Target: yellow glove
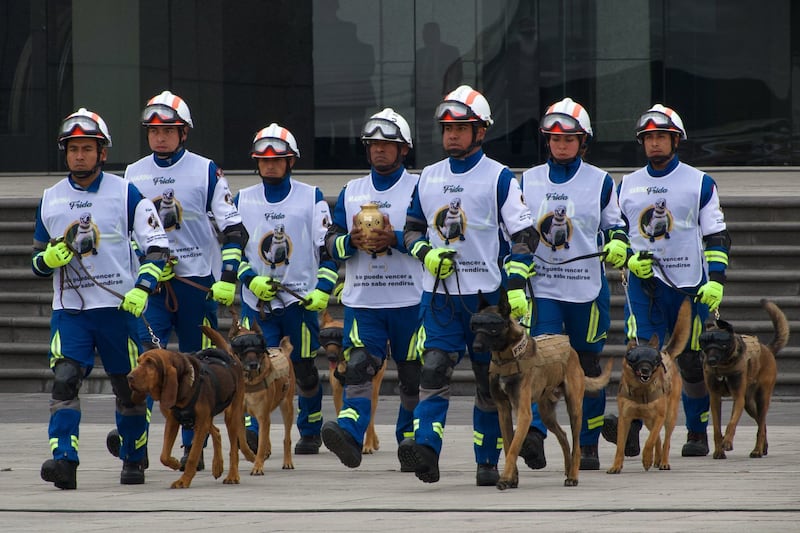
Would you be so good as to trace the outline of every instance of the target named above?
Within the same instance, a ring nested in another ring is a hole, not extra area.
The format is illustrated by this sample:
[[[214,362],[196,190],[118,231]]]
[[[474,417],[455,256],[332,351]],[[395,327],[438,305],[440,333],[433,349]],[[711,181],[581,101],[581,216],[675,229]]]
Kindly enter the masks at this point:
[[[276,296],[278,288],[274,280],[268,276],[255,276],[249,283],[248,288],[253,292],[255,296],[261,300],[268,301],[272,300]]]
[[[454,271],[454,264],[453,257],[455,254],[455,250],[444,248],[433,248],[424,256],[424,265],[429,272],[440,279],[445,279],[451,275]]]
[[[327,307],[330,296],[329,294],[319,289],[315,289],[307,295],[304,305],[307,310],[314,311],[322,311]]]
[[[141,316],[146,306],[149,295],[145,290],[135,287],[126,293],[123,300],[120,305],[120,308],[132,314],[137,318]]]
[[[615,268],[620,268],[624,266],[627,258],[627,244],[619,239],[612,239],[604,245],[603,251],[605,255],[604,260]]]
[[[168,281],[174,278],[175,274],[172,267],[178,263],[177,257],[172,257],[167,260],[164,268],[161,274],[158,279],[159,282],[163,282]]]
[[[528,311],[528,301],[524,289],[512,289],[507,292],[508,301],[511,308],[511,314],[512,318],[519,318],[525,316]]]
[[[710,311],[715,311],[721,303],[723,296],[723,292],[724,286],[720,283],[716,281],[709,281],[700,287],[697,293],[697,298],[699,298],[700,302],[708,306]]]
[[[211,298],[215,301],[224,305],[232,305],[234,298],[237,284],[225,281],[217,281],[210,287]]]
[[[49,268],[54,269],[68,264],[73,258],[74,254],[64,241],[59,241],[56,245],[48,243],[46,250],[43,253],[43,259],[45,263]]]
[[[646,279],[653,277],[652,264],[652,254],[649,252],[637,252],[629,258],[627,264],[630,271],[639,278]]]

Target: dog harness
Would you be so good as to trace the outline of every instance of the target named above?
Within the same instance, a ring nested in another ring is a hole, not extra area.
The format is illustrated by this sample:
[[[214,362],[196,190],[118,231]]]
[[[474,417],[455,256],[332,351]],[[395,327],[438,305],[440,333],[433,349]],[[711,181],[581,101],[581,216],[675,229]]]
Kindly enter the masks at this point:
[[[509,348],[501,352],[493,352],[489,372],[501,376],[509,376],[523,373],[535,367],[540,367],[552,364],[554,362],[561,362],[564,366],[566,362],[562,355],[569,349],[568,337],[564,335],[543,334],[532,338],[528,334],[523,334],[522,338]],[[530,349],[532,342],[534,349]]]
[[[267,355],[271,361],[272,372],[266,375],[263,380],[255,383],[245,384],[245,393],[256,392],[262,390],[267,390],[274,381],[284,378],[289,376],[289,367],[290,363],[287,357],[284,357],[279,348],[268,348]]]
[[[212,412],[212,416],[216,415],[223,411],[229,406],[233,399],[235,391],[228,397],[222,398],[219,381],[216,375],[210,370],[210,365],[220,365],[229,369],[234,363],[228,354],[218,349],[208,349],[189,356],[198,359],[199,372],[197,378],[194,382],[194,390],[191,400],[183,407],[173,406],[171,410],[174,417],[183,428],[189,430],[194,428],[196,415],[195,407],[204,380],[209,380],[217,398],[217,402]]]

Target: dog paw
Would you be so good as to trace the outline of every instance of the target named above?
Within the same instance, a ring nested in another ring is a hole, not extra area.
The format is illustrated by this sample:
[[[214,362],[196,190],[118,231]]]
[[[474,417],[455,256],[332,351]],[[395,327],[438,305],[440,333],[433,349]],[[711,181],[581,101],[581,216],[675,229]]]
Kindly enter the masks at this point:
[[[763,455],[759,450],[755,449],[750,453],[749,457],[752,458],[762,458],[765,454],[766,456],[765,452]]]
[[[605,472],[608,474],[620,474],[622,470],[622,466],[618,466],[614,465]]]
[[[240,483],[240,479],[238,475],[234,476],[230,475],[223,480],[223,484],[238,484]]]
[[[713,454],[713,458],[716,459],[725,459],[727,458],[725,452],[721,450],[715,450]]]
[[[724,439],[722,445],[722,449],[725,451],[731,451],[735,448],[733,448],[732,440],[728,440],[728,438]]]
[[[496,487],[500,490],[506,490],[510,488],[516,488],[518,487],[518,483],[513,481],[514,480],[505,480],[501,479],[497,482]]]
[[[566,480],[565,478],[564,486],[567,487],[573,487],[578,485],[578,479],[568,478]]]
[[[180,463],[177,458],[173,457],[168,457],[170,458],[164,459],[162,456],[161,460],[162,464],[167,467],[173,470],[179,470],[180,466]]]
[[[222,461],[221,460],[219,464],[217,464],[216,460],[215,460],[212,465],[212,474],[214,478],[214,479],[218,479],[221,475],[222,474],[224,469],[224,465]]]
[[[253,467],[250,473],[251,476],[261,476],[265,475],[262,467]]]
[[[175,489],[176,488],[189,488],[191,484],[191,479],[186,479],[185,475],[180,477],[180,478],[171,484],[171,488]]]
[[[282,467],[283,470],[293,470],[294,468],[294,467],[293,463],[285,463]]]
[[[667,464],[662,464],[658,465],[659,470],[671,470],[671,467],[669,463],[665,463]]]

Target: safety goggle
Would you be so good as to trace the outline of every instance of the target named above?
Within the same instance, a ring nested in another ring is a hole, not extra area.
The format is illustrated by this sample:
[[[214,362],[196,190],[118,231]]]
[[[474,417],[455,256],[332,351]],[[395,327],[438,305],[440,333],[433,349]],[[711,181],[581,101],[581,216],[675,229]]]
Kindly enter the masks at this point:
[[[473,121],[478,120],[478,118],[470,107],[460,102],[454,101],[445,101],[438,105],[435,112],[434,118],[439,121]]]
[[[540,128],[542,132],[547,133],[577,134],[584,133],[583,127],[576,118],[566,114],[560,113],[549,113],[542,118]]]
[[[490,336],[498,336],[503,334],[507,327],[507,322],[502,316],[491,314],[483,314],[479,313],[471,316],[469,327],[472,333],[476,334],[480,332],[484,332]]]
[[[283,157],[295,155],[289,143],[282,139],[270,137],[266,137],[257,140],[253,144],[251,152],[251,157]]]
[[[680,132],[680,128],[665,114],[657,111],[651,111],[642,115],[637,123],[636,130],[637,134],[644,131],[651,130],[665,130],[669,131]]]
[[[172,124],[180,124],[185,123],[176,110],[164,104],[152,104],[145,107],[142,113],[141,120],[143,124],[159,123]]]
[[[385,140],[408,142],[403,136],[398,125],[388,120],[380,118],[375,118],[367,121],[362,129],[361,138],[367,140],[371,138],[377,133]]]
[[[258,334],[246,334],[234,338],[231,342],[231,347],[234,352],[239,355],[242,355],[248,352],[264,353],[267,349],[266,342],[263,336]]]
[[[702,333],[698,338],[701,349],[705,349],[710,346],[716,346],[725,351],[730,351],[733,340],[732,336],[727,331],[713,331]]]
[[[59,136],[61,139],[72,136],[77,132],[79,132],[81,136],[105,138],[105,136],[101,130],[99,124],[91,118],[84,116],[75,116],[66,119],[62,124],[60,129]]]
[[[626,353],[626,359],[629,364],[635,368],[638,365],[642,363],[648,362],[655,366],[661,365],[662,359],[659,351],[651,346],[637,346]]]

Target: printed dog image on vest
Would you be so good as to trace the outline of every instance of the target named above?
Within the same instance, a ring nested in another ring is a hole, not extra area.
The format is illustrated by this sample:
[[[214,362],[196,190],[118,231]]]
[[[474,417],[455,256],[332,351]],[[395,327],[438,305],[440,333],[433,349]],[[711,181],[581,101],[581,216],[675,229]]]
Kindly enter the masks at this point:
[[[441,237],[445,242],[445,245],[450,244],[450,242],[457,239],[461,241],[465,241],[466,217],[461,207],[461,202],[460,198],[454,198],[447,207],[442,208],[435,214],[435,225]]]
[[[175,197],[174,189],[168,188],[163,191],[161,197],[155,199],[154,203],[163,224],[165,231],[179,230],[181,228],[182,214],[182,209],[180,203]]]
[[[99,232],[96,226],[92,221],[92,217],[91,213],[86,212],[81,214],[79,220],[70,226],[65,235],[66,242],[70,243],[70,248],[80,255],[86,255],[90,253],[93,255],[97,255],[97,245],[99,241]]]
[[[649,238],[649,242],[655,242],[655,240],[662,237],[666,239],[670,239],[670,232],[672,228],[673,218],[667,207],[666,199],[659,197],[651,207],[644,210],[640,219],[640,223],[641,233]]]
[[[280,265],[289,265],[289,261],[292,251],[291,239],[286,235],[284,224],[277,224],[272,232],[266,234],[261,241],[260,249],[263,260],[273,269]]]
[[[563,205],[559,205],[554,210],[543,217],[540,223],[539,228],[540,234],[552,251],[555,251],[560,248],[569,249],[569,240],[571,239],[572,231],[571,221],[567,215],[567,208]]]

